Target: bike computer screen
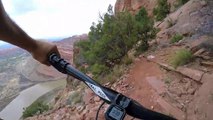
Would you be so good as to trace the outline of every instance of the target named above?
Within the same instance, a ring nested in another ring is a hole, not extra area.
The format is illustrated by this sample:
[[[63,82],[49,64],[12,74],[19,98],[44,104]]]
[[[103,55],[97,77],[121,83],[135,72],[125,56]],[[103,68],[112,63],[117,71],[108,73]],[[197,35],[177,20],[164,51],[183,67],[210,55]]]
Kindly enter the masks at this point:
[[[106,113],[106,116],[107,120],[123,120],[125,116],[125,114],[126,114],[124,109],[122,109],[119,107],[115,105],[111,105],[108,109]]]

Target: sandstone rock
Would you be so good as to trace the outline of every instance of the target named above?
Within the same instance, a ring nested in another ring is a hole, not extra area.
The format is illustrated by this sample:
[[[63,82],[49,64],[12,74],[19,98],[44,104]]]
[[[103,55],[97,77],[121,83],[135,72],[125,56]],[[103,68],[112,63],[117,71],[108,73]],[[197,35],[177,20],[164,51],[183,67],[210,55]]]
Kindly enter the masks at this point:
[[[135,58],[135,61],[140,61],[140,59],[139,58]]]
[[[110,87],[111,85],[110,81],[109,83],[108,81],[107,83],[103,85],[106,87]]]
[[[95,102],[100,102],[101,99],[99,98],[101,97],[95,96],[94,99]]]
[[[158,63],[161,67],[167,70],[171,71],[175,71],[176,70],[172,67],[166,64],[162,63]]]
[[[146,57],[148,58],[146,59],[151,60],[155,58],[155,56],[154,55],[150,55]]]
[[[126,83],[121,86],[125,87],[128,87],[129,85],[130,84]]]
[[[204,51],[205,53],[205,49],[203,48],[199,49],[196,53],[195,51],[194,56],[196,56],[201,55]]]
[[[213,67],[213,62],[209,61],[204,61],[200,63],[202,64],[201,65],[209,66]]]
[[[71,111],[75,111],[76,109],[75,105],[74,107],[73,105],[71,108]]]
[[[140,56],[139,54],[139,58],[143,58],[145,56],[141,54]]]
[[[145,7],[148,12],[149,15],[152,15],[152,12],[157,3],[157,0],[117,0],[115,6],[115,13],[121,12],[126,10],[132,13],[132,14],[136,14],[140,9],[140,8]],[[172,4],[176,1],[174,0],[168,0],[169,3]]]
[[[188,93],[192,95],[194,95],[194,94],[196,90],[196,89],[191,88],[187,90],[187,94]]]
[[[204,73],[205,72],[197,70],[190,68],[184,67],[180,66],[182,67],[179,67],[175,70],[178,72],[179,72],[184,75],[190,77],[188,78],[192,78],[192,79],[197,81],[200,82],[201,82],[201,79]]]
[[[79,106],[75,109],[77,109],[78,114],[82,113],[82,112],[85,108],[85,106]]]
[[[208,3],[204,0],[200,1],[200,3],[202,6],[206,6],[207,4]]]
[[[211,56],[205,55],[199,55],[197,56],[205,60],[211,60],[213,58]]]

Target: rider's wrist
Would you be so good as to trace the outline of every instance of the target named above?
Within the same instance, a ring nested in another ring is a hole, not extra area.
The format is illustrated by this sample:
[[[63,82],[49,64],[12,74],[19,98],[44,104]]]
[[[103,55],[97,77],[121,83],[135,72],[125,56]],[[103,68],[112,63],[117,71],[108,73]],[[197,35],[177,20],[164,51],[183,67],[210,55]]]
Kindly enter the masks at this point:
[[[30,44],[28,45],[26,45],[26,50],[31,53],[33,53],[37,50],[38,46],[37,41],[31,38],[29,38]]]

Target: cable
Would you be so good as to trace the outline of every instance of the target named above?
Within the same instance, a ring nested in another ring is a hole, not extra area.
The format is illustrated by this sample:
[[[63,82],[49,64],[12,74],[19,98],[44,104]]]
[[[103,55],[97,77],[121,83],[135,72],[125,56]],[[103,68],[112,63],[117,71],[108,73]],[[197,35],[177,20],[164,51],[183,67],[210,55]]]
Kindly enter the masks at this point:
[[[96,119],[94,120],[98,120],[98,115],[101,108],[105,103],[105,101],[102,101],[104,102],[100,105],[96,114]]]

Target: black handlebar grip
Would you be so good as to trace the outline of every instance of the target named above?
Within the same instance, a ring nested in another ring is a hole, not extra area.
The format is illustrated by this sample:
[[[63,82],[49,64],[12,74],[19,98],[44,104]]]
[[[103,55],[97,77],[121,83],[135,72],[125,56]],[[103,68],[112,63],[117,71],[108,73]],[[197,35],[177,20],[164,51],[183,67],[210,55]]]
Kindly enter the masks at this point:
[[[126,110],[127,114],[131,116],[135,116],[133,117],[145,120],[178,120],[174,118],[160,113],[150,110],[144,107],[137,102],[133,100],[132,101],[129,106]]]
[[[65,59],[60,58],[57,54],[53,53],[49,55],[49,59],[48,59],[50,64],[54,67],[59,71],[65,74],[67,74],[66,68],[68,64],[69,66],[69,63],[64,60]]]

